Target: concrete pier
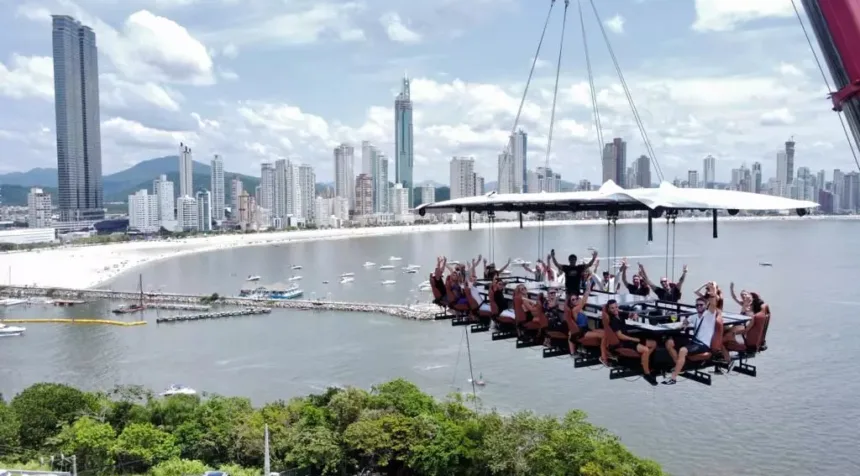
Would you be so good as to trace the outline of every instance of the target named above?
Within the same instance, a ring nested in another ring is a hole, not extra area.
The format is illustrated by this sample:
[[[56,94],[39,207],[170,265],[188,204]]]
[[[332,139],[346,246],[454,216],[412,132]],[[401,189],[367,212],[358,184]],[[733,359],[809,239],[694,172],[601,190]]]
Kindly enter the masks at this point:
[[[155,322],[159,324],[203,320],[218,319],[232,317],[267,314],[271,313],[271,308],[243,308],[238,310],[218,312],[187,315],[159,318]]]
[[[172,293],[143,293],[146,304],[156,307],[161,304],[216,305],[226,305],[248,307],[263,307],[302,310],[357,312],[385,314],[407,319],[420,320],[432,320],[437,308],[428,304],[404,305],[333,301],[327,300],[263,300],[247,298],[219,296],[216,301],[210,301],[211,295],[176,294]],[[0,286],[0,295],[23,298],[30,297],[49,297],[53,299],[76,299],[95,300],[100,299],[138,301],[140,297],[140,292],[92,289],[46,288],[19,286]]]

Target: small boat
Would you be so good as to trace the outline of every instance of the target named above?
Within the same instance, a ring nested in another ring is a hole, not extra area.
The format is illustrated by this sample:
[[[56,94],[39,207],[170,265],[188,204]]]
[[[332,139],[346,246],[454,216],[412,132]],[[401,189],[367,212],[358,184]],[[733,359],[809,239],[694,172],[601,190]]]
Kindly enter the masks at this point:
[[[403,272],[407,274],[415,274],[419,271],[416,269],[407,267],[403,269]]]
[[[298,281],[302,279],[302,276],[293,276],[289,278],[288,281]]]
[[[376,266],[376,263],[368,261],[363,264],[363,267],[368,268]]]
[[[23,304],[28,303],[28,300],[24,299],[8,298],[4,298],[6,299],[0,299],[0,306],[11,306]]]
[[[421,267],[421,265],[411,264],[405,267],[409,269],[414,269],[419,270]]]
[[[380,283],[383,285],[391,285],[396,284],[396,281],[394,280],[385,280]]]
[[[116,308],[112,310],[112,313],[117,314],[125,314],[144,311],[146,308],[146,306],[141,304],[131,304],[129,305],[123,305]]]
[[[160,393],[160,396],[188,395],[195,395],[198,393],[193,389],[182,385],[172,384],[164,392]]]
[[[378,269],[383,270],[390,270],[394,269],[394,266],[392,265],[383,265]]]
[[[302,266],[300,265],[294,265],[290,267],[292,268],[290,269],[294,270],[298,270],[302,269]]]
[[[399,261],[403,259],[401,257],[393,256],[392,256],[388,259],[391,261]]]
[[[322,284],[329,284],[329,281],[328,280],[324,280],[323,282],[322,280]]]
[[[353,277],[342,277],[340,281],[341,284],[344,284],[353,282],[355,278]]]
[[[479,379],[477,379],[474,383],[479,386],[483,386],[485,385],[485,381],[483,379],[482,374],[479,374]],[[468,379],[469,383],[472,383],[472,379]]]
[[[254,275],[249,275],[246,281],[252,282],[254,281],[258,281],[262,278],[260,276]]]
[[[430,291],[432,288],[429,282],[427,281],[426,281],[419,284],[418,289],[420,291]]]
[[[347,273],[342,273],[340,276],[341,278],[352,277],[356,274],[352,272],[345,272]]]
[[[772,263],[768,262],[760,262],[759,265],[763,267],[772,267],[773,265]]]
[[[0,337],[4,337],[19,336],[23,335],[26,329],[25,327],[14,326],[10,326],[2,323],[0,323]]]

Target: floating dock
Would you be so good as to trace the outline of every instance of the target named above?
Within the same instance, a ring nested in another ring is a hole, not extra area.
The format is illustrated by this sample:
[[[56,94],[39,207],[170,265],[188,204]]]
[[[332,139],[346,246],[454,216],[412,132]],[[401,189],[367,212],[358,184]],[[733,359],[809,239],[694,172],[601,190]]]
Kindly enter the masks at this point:
[[[267,314],[271,313],[271,308],[245,308],[240,310],[209,313],[205,313],[189,315],[160,318],[156,319],[156,323],[171,323],[191,321],[218,319],[224,318],[244,316]]]
[[[146,307],[149,309],[172,310],[202,311],[209,311],[211,308],[211,306],[205,305],[183,304],[175,303],[177,304],[169,303],[156,303],[152,304],[148,304]]]
[[[35,318],[18,319],[14,318],[0,319],[0,322],[7,323],[56,324],[68,324],[91,325],[109,325],[125,327],[139,326],[146,325],[147,321],[122,321],[99,319],[86,318],[82,319],[58,318],[47,318],[43,319]]]
[[[80,304],[84,304],[87,302],[83,300],[54,300],[53,303],[54,306],[60,306],[69,307]]]

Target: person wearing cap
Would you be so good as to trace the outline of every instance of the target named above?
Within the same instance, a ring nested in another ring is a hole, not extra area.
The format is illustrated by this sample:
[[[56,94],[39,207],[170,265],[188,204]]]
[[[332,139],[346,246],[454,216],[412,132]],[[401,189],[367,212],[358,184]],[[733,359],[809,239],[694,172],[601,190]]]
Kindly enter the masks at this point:
[[[640,262],[639,267],[641,277],[651,288],[658,299],[658,300],[670,302],[679,302],[682,294],[682,288],[687,272],[687,265],[683,266],[682,274],[677,283],[670,282],[667,277],[661,277],[659,286],[657,286],[649,280],[643,265]]]

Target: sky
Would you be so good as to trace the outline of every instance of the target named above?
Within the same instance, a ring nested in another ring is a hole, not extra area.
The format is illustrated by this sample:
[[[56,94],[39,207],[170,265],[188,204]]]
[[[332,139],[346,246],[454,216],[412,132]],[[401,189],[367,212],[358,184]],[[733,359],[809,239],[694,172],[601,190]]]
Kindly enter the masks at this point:
[[[475,156],[477,172],[494,182],[497,176],[497,159],[511,132],[551,0],[541,0],[143,0],[0,0],[0,173],[56,166],[50,14],[69,14],[95,30],[99,49],[102,152],[104,173],[116,172],[148,158],[177,154],[179,142],[189,143],[198,162],[220,153],[228,171],[259,175],[260,163],[285,158],[315,166],[320,182],[333,178],[333,149],[341,142],[353,143],[359,156],[361,140],[369,140],[392,158],[394,146],[394,100],[404,75],[411,77],[414,108],[415,180],[447,183],[451,156]],[[563,43],[561,39],[564,4],[557,0],[519,124],[529,135],[529,168],[548,164],[568,181],[601,181],[598,130],[606,141],[619,135],[628,141],[628,163],[647,151],[599,27],[603,24],[665,179],[686,178],[688,169],[702,170],[702,159],[710,154],[717,158],[717,180],[729,180],[730,169],[760,160],[765,178],[775,175],[776,152],[792,135],[797,142],[796,167],[851,170],[854,166],[844,134],[789,0],[596,0],[600,23],[587,0],[583,0],[584,42],[576,0],[571,0]],[[585,56],[591,59],[601,127],[595,127]],[[551,153],[547,159],[556,66],[562,45]]]

